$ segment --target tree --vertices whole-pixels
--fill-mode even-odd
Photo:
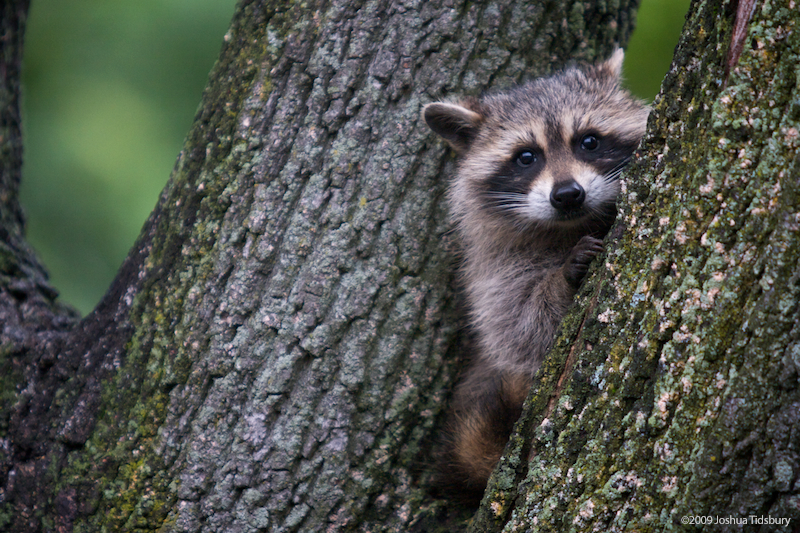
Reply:
[[[510,450],[485,499],[471,531],[797,531],[800,509],[798,418],[800,414],[800,328],[800,216],[798,138],[800,112],[798,12],[794,2],[746,2],[694,3],[672,66],[653,111],[642,154],[628,174],[618,225],[612,231],[606,258],[584,290],[579,305],[562,323],[562,335],[527,403]]]
[[[596,59],[628,39],[636,3],[588,6],[582,2],[453,4],[241,2],[171,180],[99,308],[81,322],[59,303],[26,242],[16,194],[21,160],[18,103],[18,70],[27,1],[4,3],[2,195],[0,285],[2,391],[2,529],[10,531],[133,530],[195,531],[430,530],[441,520],[451,532],[458,524],[447,503],[432,500],[424,489],[425,465],[458,365],[458,329],[441,176],[447,151],[430,136],[417,117],[422,103],[449,93],[472,94],[553,69],[569,58]],[[740,59],[727,56],[737,5],[696,5],[662,98],[657,104],[645,153],[634,166],[630,181],[604,272],[586,284],[580,306],[569,319],[474,523],[474,528],[534,528],[527,517],[537,513],[544,528],[613,526],[662,529],[682,512],[764,509],[790,517],[798,461],[791,434],[797,394],[796,340],[797,284],[794,203],[797,103],[792,58],[797,59],[796,11],[762,1],[749,25]],[[742,499],[741,479],[761,490],[758,504]],[[774,372],[759,388],[743,376]],[[689,425],[684,417],[708,411],[701,424]],[[748,341],[759,347],[755,357],[742,356]],[[747,20],[746,0],[739,0],[738,21]],[[682,164],[694,165],[683,175],[666,173]],[[763,434],[777,441],[773,447],[756,445]],[[738,328],[737,312],[755,305]],[[782,73],[768,85],[761,72]],[[697,181],[698,203],[686,193]],[[765,261],[780,254],[780,269]]]

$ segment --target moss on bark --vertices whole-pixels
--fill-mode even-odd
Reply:
[[[44,365],[26,367],[27,389],[15,393],[5,472],[16,476],[5,494],[5,514],[14,531],[264,531],[337,530],[431,531],[449,518],[447,504],[432,502],[424,489],[426,460],[460,359],[450,352],[459,327],[451,283],[452,259],[443,198],[446,152],[418,118],[423,103],[452,94],[476,93],[548,71],[570,58],[594,60],[628,39],[636,2],[591,6],[578,2],[517,2],[506,0],[492,3],[378,2],[283,3],[252,1],[240,3],[192,129],[160,201],[103,302],[82,323],[64,322],[58,343],[45,338],[24,349],[41,354]]]
[[[800,518],[797,475],[800,453],[795,433],[799,403],[797,354],[800,301],[800,206],[798,194],[798,65],[800,42],[797,38],[798,11],[793,2],[765,1],[757,3],[738,64],[725,71],[736,4],[695,2],[671,71],[655,104],[642,154],[627,174],[620,220],[612,231],[607,255],[586,285],[578,307],[566,318],[558,344],[527,405],[519,431],[532,437],[530,446],[513,446],[485,499],[472,531],[742,531],[759,529],[753,517],[767,516],[784,521],[767,529],[790,532]],[[686,523],[690,516],[712,517],[712,522]]]

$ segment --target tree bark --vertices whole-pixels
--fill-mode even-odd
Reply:
[[[253,0],[240,3],[192,128],[161,199],[101,304],[83,321],[57,303],[43,271],[24,242],[16,194],[21,160],[18,112],[18,71],[27,2],[3,3],[4,101],[14,120],[4,131],[3,201],[0,356],[3,369],[0,530],[9,531],[204,531],[431,530],[448,512],[446,503],[432,501],[422,486],[427,458],[460,360],[453,349],[459,324],[451,282],[452,260],[443,202],[445,149],[418,119],[422,104],[449,94],[473,94],[554,69],[569,58],[591,60],[606,56],[630,35],[636,0],[587,5],[582,2],[328,2],[280,3]]]
[[[619,221],[609,235],[607,252],[582,290],[578,306],[564,319],[560,338],[530,396],[524,412],[470,530],[475,532],[606,531],[796,531],[800,522],[800,240],[800,86],[796,69],[800,61],[799,10],[794,0],[694,2],[672,67],[655,104],[642,152],[626,176]]]
[[[25,409],[22,392],[35,374],[52,366],[57,353],[55,348],[77,323],[77,313],[56,302],[57,294],[47,281],[47,273],[24,238],[24,216],[18,200],[22,163],[22,136],[20,106],[20,74],[28,0],[4,1],[0,7],[0,125],[0,531],[15,531],[14,525],[28,522],[39,497],[35,492],[19,491],[14,505],[15,480],[35,475],[30,469],[42,464],[27,460],[30,447],[26,444],[36,440],[37,436],[12,423],[15,413]],[[61,379],[51,373],[51,381]]]

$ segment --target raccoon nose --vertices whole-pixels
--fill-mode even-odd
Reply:
[[[557,209],[562,210],[571,210],[579,208],[583,203],[585,199],[585,191],[577,182],[573,181],[556,184],[551,191],[550,198],[551,205]]]

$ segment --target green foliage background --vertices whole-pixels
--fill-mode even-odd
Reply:
[[[210,70],[217,55],[234,8],[234,0],[139,0],[135,2],[109,2],[101,0],[32,0],[27,34],[23,77],[24,97],[25,164],[23,171],[22,201],[28,214],[28,236],[51,273],[52,281],[65,299],[86,315],[99,301],[135,239],[164,186],[195,113]],[[690,0],[642,0],[636,31],[626,54],[625,75],[628,86],[640,97],[652,101],[668,68]]]

